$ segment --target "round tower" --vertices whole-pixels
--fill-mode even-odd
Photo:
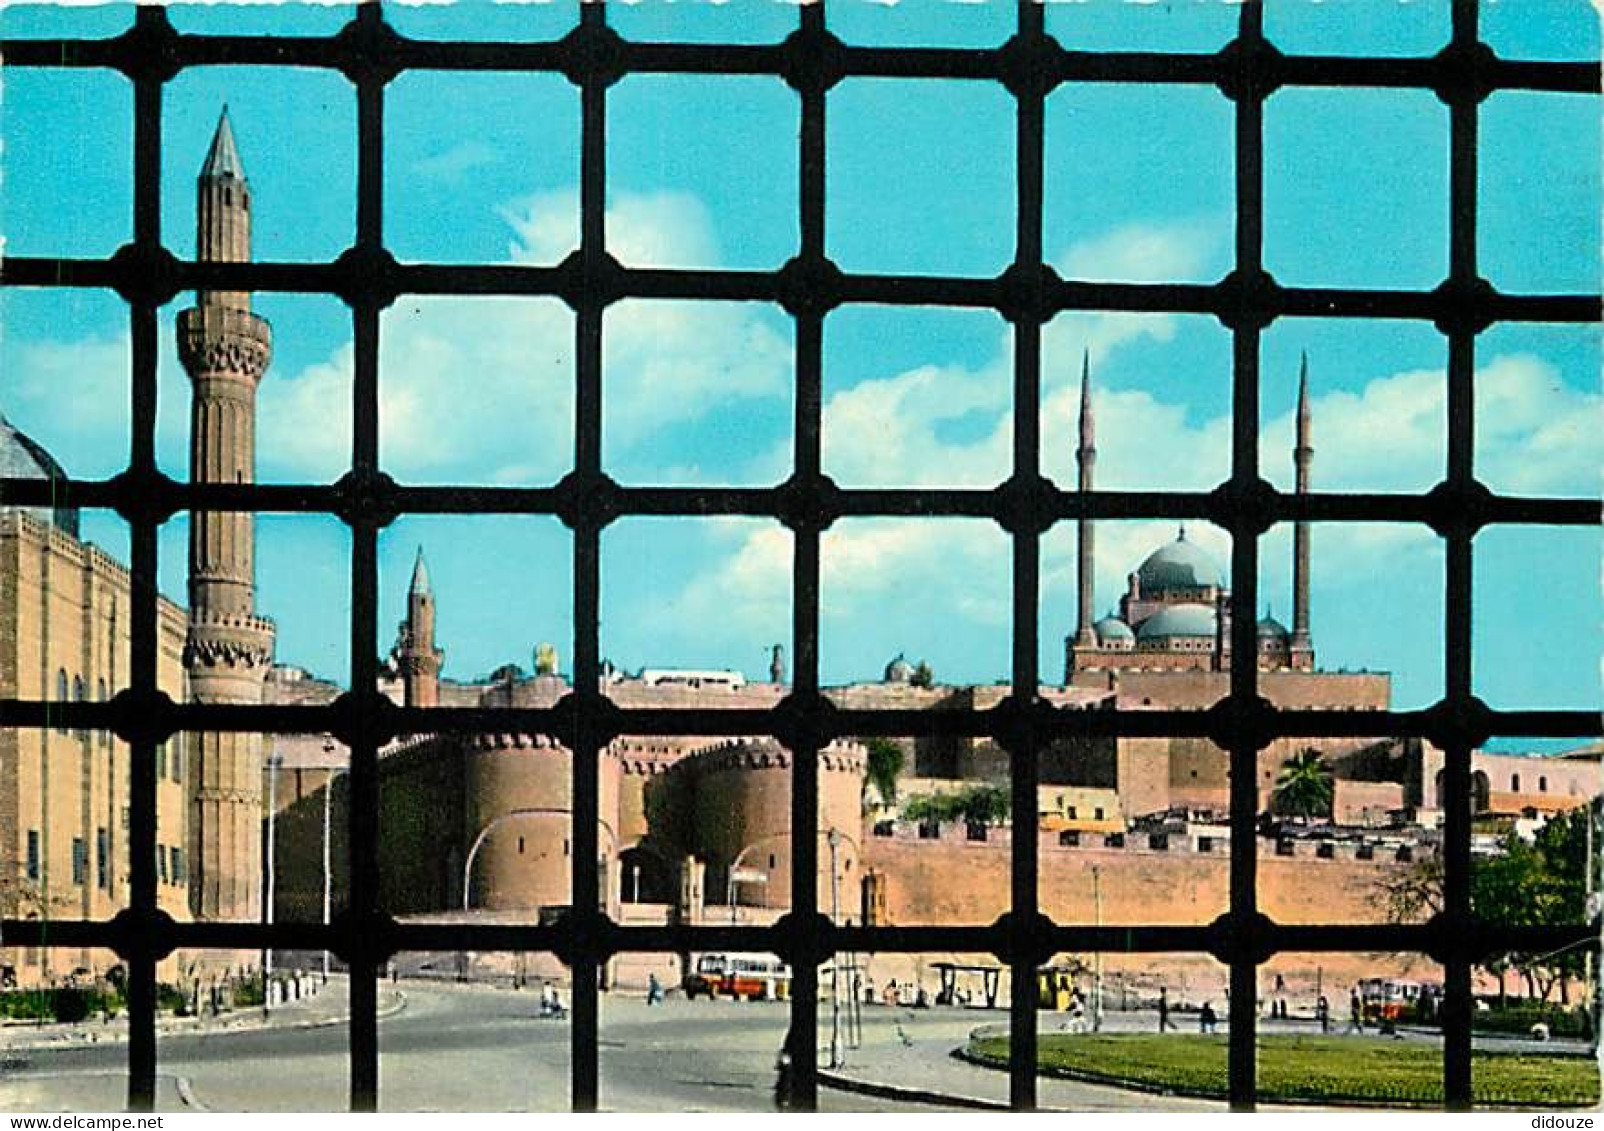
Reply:
[[[191,515],[188,588],[190,615],[184,658],[193,700],[202,703],[259,704],[273,649],[273,624],[254,614],[254,518],[249,512],[195,512]],[[256,391],[271,359],[269,324],[251,311],[249,292],[201,291],[196,306],[179,313],[177,331],[180,359],[192,383],[190,474],[192,483],[249,483],[254,481]],[[190,747],[190,902],[197,919],[256,921],[261,911],[262,751],[258,734],[195,734]],[[250,195],[225,108],[197,183],[197,259],[202,262],[244,262],[250,259]]]

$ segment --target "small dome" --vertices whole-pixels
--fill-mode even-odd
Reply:
[[[0,477],[9,478],[49,480],[53,482],[65,480],[69,477],[59,463],[37,442],[11,425],[4,417],[0,415]],[[39,519],[49,522],[76,537],[79,533],[79,511],[75,508],[57,506],[52,508],[22,508]]]
[[[1176,540],[1157,549],[1142,563],[1137,572],[1143,593],[1166,590],[1211,587],[1221,587],[1222,583],[1218,568],[1205,552],[1186,540],[1184,527]]]
[[[1285,640],[1289,634],[1285,626],[1271,616],[1267,615],[1257,622],[1257,636],[1261,639]]]
[[[894,683],[910,683],[914,675],[914,668],[900,652],[885,668],[884,677],[885,682]]]
[[[1101,643],[1106,644],[1116,641],[1135,641],[1135,635],[1130,626],[1116,616],[1110,615],[1096,622],[1094,628]]]
[[[1216,632],[1216,619],[1214,609],[1206,605],[1189,603],[1170,606],[1142,622],[1137,632],[1138,639],[1143,641],[1156,640],[1176,637],[1213,637]]]

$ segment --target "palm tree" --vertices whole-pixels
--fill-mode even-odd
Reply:
[[[1331,816],[1334,790],[1331,769],[1324,764],[1320,751],[1307,747],[1286,760],[1281,769],[1272,797],[1272,806],[1277,812],[1295,816],[1310,817]]]

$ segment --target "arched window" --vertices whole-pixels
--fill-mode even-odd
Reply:
[[[1548,785],[1546,776],[1540,776],[1538,782],[1539,792],[1547,792]]]
[[[1511,791],[1518,793],[1521,787],[1519,774],[1512,774],[1511,779]]]

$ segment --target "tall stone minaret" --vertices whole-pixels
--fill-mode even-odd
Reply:
[[[1313,653],[1309,622],[1310,534],[1308,521],[1300,520],[1294,526],[1293,581],[1293,621],[1290,645],[1292,667],[1303,669],[1313,668]],[[1307,495],[1309,488],[1309,477],[1313,454],[1311,439],[1311,419],[1308,395],[1308,362],[1306,351],[1301,360],[1296,419],[1296,436],[1294,454],[1296,494]]]
[[[1077,572],[1078,606],[1075,632],[1065,640],[1065,685],[1073,683],[1075,673],[1081,666],[1077,653],[1095,650],[1100,646],[1093,626],[1094,552],[1094,534],[1092,522],[1083,517],[1077,521]],[[1078,445],[1076,451],[1078,470],[1078,490],[1083,493],[1092,491],[1096,456],[1093,414],[1090,391],[1089,350],[1083,353]]]
[[[408,595],[408,611],[406,620],[401,627],[400,639],[396,651],[396,659],[403,681],[404,704],[409,707],[433,707],[438,705],[438,677],[443,661],[443,653],[434,646],[435,602],[421,545],[417,553]]]
[[[184,656],[192,698],[201,704],[260,704],[273,649],[273,624],[254,614],[254,521],[250,513],[193,512],[191,519],[189,565],[189,627]],[[272,356],[270,326],[250,311],[250,294],[238,291],[198,292],[196,306],[179,313],[178,352],[192,383],[191,483],[251,483],[254,479],[256,391]],[[261,916],[263,785],[262,745],[259,734],[195,734],[190,745],[188,854],[191,911],[201,919],[255,921]],[[250,258],[250,196],[225,108],[197,182],[197,260],[204,262],[244,262]]]
[[[1078,546],[1078,604],[1076,645],[1095,647],[1097,643],[1094,627],[1094,525],[1089,519],[1082,517],[1077,524]],[[1084,494],[1093,490],[1096,457],[1094,417],[1090,390],[1089,349],[1083,355],[1079,426],[1079,442],[1076,454],[1078,469],[1078,490]]]

